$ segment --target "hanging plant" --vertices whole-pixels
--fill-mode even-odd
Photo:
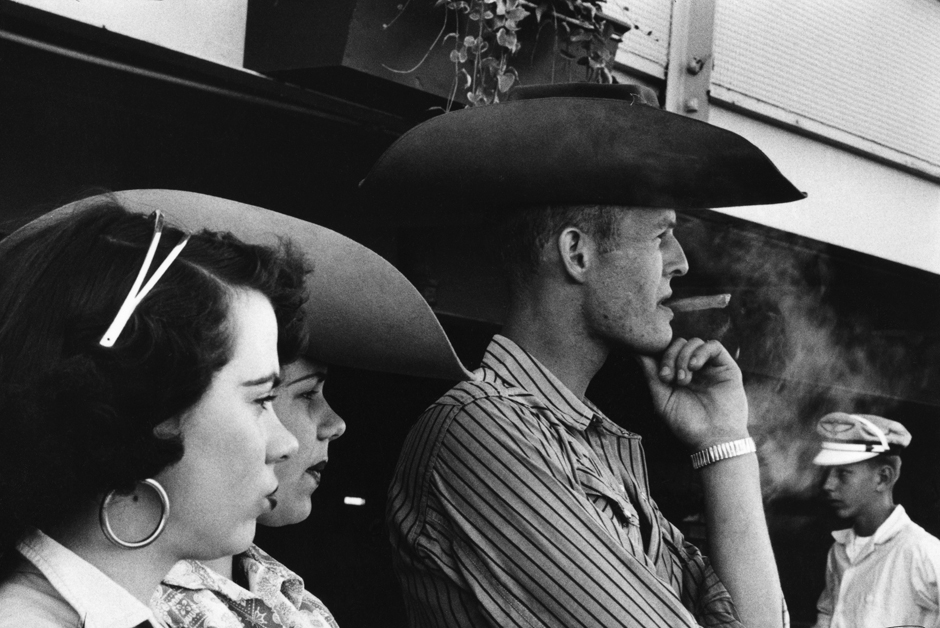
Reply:
[[[466,97],[471,106],[498,102],[520,78],[511,61],[522,49],[519,33],[523,27],[540,28],[551,21],[557,34],[556,54],[584,68],[584,81],[610,83],[613,79],[611,72],[616,46],[630,25],[618,27],[603,12],[604,2],[600,0],[544,0],[538,4],[524,0],[436,0],[435,5],[453,13],[455,27],[444,39],[454,41],[450,57],[455,67],[455,91],[466,89]]]
[[[454,67],[454,79],[449,102],[453,102],[459,94],[465,96],[468,103],[474,106],[498,102],[519,80],[519,73],[513,63],[523,48],[522,29],[533,29],[536,40],[546,26],[551,25],[555,34],[554,51],[557,57],[583,68],[583,81],[609,83],[613,81],[612,68],[617,47],[623,36],[633,26],[604,14],[605,0],[450,0],[435,0],[434,7],[447,11],[447,18],[439,36],[428,50],[425,59],[444,37],[442,45],[450,47],[449,58]],[[423,62],[424,58],[416,67],[406,71],[392,70],[404,73],[415,71]],[[399,7],[399,15],[409,5],[410,0]]]

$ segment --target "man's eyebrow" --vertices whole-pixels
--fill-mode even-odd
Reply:
[[[278,373],[273,373],[263,377],[243,382],[242,386],[247,387],[254,387],[273,382],[273,387],[279,386],[281,382],[281,379]]]

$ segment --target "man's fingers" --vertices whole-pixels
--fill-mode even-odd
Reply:
[[[659,359],[659,367],[656,374],[661,381],[668,384],[686,385],[691,383],[694,373],[700,370],[707,364],[718,366],[724,365],[725,361],[730,359],[720,342],[713,340],[705,341],[699,338],[686,339],[675,338]],[[644,367],[647,371],[647,376],[652,376],[649,364],[644,362]]]
[[[697,366],[694,366],[695,370],[701,366],[698,362],[702,352],[700,351],[706,343],[699,338],[692,338],[686,342],[678,353],[675,360],[674,369],[676,373],[676,381],[680,384],[688,384],[692,379],[693,364],[689,363],[695,356]]]
[[[654,358],[647,356],[639,356],[641,364],[648,379],[658,378],[662,383],[669,384],[686,385],[692,382],[694,373],[702,369],[705,365],[710,363],[715,366],[722,366],[727,361],[733,361],[724,349],[720,342],[713,340],[705,341],[699,338],[686,339],[682,338],[675,338],[660,357],[658,361]]]
[[[719,341],[715,340],[709,340],[699,347],[695,351],[690,358],[689,367],[692,371],[697,371],[705,365],[709,363],[714,366],[723,366],[733,362],[733,360]]]
[[[658,373],[660,379],[666,383],[671,383],[676,375],[676,368],[675,364],[677,356],[687,342],[684,338],[674,338],[672,342],[667,348],[660,359],[660,367]]]

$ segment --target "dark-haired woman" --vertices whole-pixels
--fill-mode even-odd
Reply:
[[[249,548],[258,518],[277,504],[275,464],[296,452],[297,442],[279,422],[271,406],[281,361],[292,361],[304,345],[303,309],[305,267],[300,257],[284,248],[253,245],[211,231],[187,234],[165,223],[158,204],[132,213],[115,201],[99,198],[45,215],[0,242],[0,579],[0,627],[40,626],[133,627],[158,623],[147,605],[162,577],[179,559],[213,559]]]
[[[345,422],[333,410],[323,395],[328,364],[418,376],[460,379],[468,377],[426,301],[398,270],[371,250],[323,227],[270,211],[203,195],[163,190],[142,190],[117,193],[117,198],[130,207],[171,206],[173,219],[192,228],[229,228],[244,241],[262,243],[286,237],[315,270],[306,276],[308,296],[304,316],[309,343],[301,358],[284,362],[274,407],[278,416],[299,442],[299,451],[274,467],[279,481],[276,507],[260,516],[259,521],[272,527],[302,522],[311,513],[311,496],[318,485],[329,455],[329,444],[345,432]],[[324,604],[304,588],[303,581],[288,568],[253,545],[248,550],[213,561],[181,560],[167,576],[151,603],[156,615],[169,626],[212,628],[239,626],[317,628],[337,625]]]

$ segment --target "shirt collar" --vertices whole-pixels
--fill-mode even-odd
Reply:
[[[585,430],[595,418],[604,416],[593,405],[577,397],[541,363],[513,341],[501,335],[495,335],[487,349],[482,362],[485,381],[487,369],[494,372],[496,376],[511,386],[524,389],[538,402],[555,411],[561,422],[574,429],[581,431]]]
[[[874,535],[874,540],[876,544],[885,543],[896,535],[910,520],[906,513],[905,509],[900,505],[896,505],[894,509],[887,519],[879,526]]]
[[[168,585],[196,591],[203,590],[211,590],[233,601],[243,601],[259,597],[253,592],[265,590],[277,590],[282,592],[295,606],[299,607],[304,595],[304,583],[301,578],[253,544],[247,551],[234,557],[233,569],[238,568],[244,569],[249,585],[248,591],[244,588],[198,561],[190,560],[179,561],[162,581]]]
[[[294,606],[300,608],[305,592],[304,582],[299,576],[256,546],[252,545],[241,557],[243,567],[247,573],[250,589],[254,591],[259,590],[264,586],[274,587],[287,597]]]
[[[254,597],[250,592],[241,587],[233,581],[198,561],[189,559],[177,562],[167,575],[163,579],[164,584],[194,591],[209,590],[220,594],[226,598],[236,601],[244,601]],[[237,566],[233,564],[233,570]]]
[[[897,534],[911,520],[902,505],[896,505],[894,509],[887,519],[881,524],[872,536],[873,544],[881,544],[887,542]],[[832,535],[836,542],[844,545],[857,536],[852,528],[833,531]]]
[[[17,550],[38,569],[69,605],[77,612],[85,628],[132,628],[149,621],[155,627],[163,626],[155,618],[148,607],[94,566],[38,529],[18,545]]]

